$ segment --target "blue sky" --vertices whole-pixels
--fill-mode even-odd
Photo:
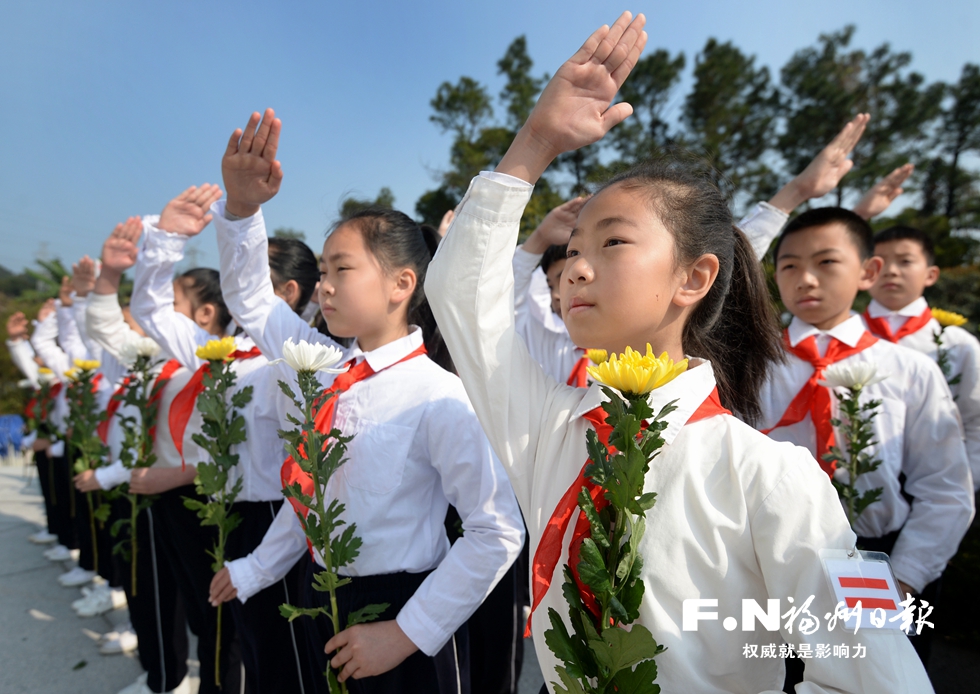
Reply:
[[[914,54],[913,66],[930,80],[955,81],[964,62],[979,60],[980,4],[976,0],[840,2],[710,1],[617,3],[574,0],[550,2],[224,2],[8,2],[0,26],[0,132],[6,133],[0,167],[0,264],[15,270],[31,264],[39,252],[71,262],[85,253],[96,255],[112,226],[128,215],[159,212],[168,199],[193,183],[220,182],[220,157],[231,130],[244,124],[250,112],[272,105],[285,124],[279,155],[286,174],[281,194],[265,208],[269,225],[301,228],[315,247],[346,193],[372,197],[382,185],[393,189],[397,206],[412,214],[417,196],[434,185],[433,174],[446,164],[450,141],[429,120],[429,102],[440,83],[467,74],[499,91],[495,64],[513,37],[526,33],[536,72],[554,71],[599,24],[612,21],[623,8],[648,16],[649,46],[686,52],[688,65],[709,36],[731,41],[776,71],[795,50],[815,42],[818,34],[857,24],[856,45],[871,49],[884,41]],[[209,229],[197,245],[199,264],[216,265],[214,241]]]

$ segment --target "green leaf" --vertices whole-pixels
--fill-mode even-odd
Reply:
[[[654,658],[662,650],[655,641],[650,631],[641,625],[635,624],[630,631],[619,628],[610,628],[602,632],[601,639],[590,640],[589,645],[596,657],[611,673],[615,674],[626,668],[631,668],[642,661]]]
[[[651,659],[639,663],[634,670],[628,669],[620,670],[612,680],[618,694],[658,694],[661,690],[659,685],[654,684],[657,674],[656,660]]]
[[[611,545],[608,536],[608,530],[602,521],[592,499],[587,489],[583,487],[580,492],[578,498],[578,504],[584,513],[590,524],[591,534],[592,539],[604,548],[609,549]]]
[[[612,590],[611,576],[605,566],[604,558],[596,545],[590,538],[586,538],[581,545],[578,568],[579,576],[583,582],[591,588],[596,595],[608,593]]]
[[[290,622],[301,616],[315,617],[319,615],[327,615],[328,611],[325,607],[307,608],[296,607],[288,604],[282,604],[279,608],[281,615]]]
[[[371,622],[381,617],[390,605],[389,603],[367,605],[348,614],[347,621],[347,629],[357,624]]]
[[[554,686],[554,691],[558,694],[587,694],[580,681],[575,678],[564,668],[557,666],[555,668],[564,687],[554,682],[550,683]]]
[[[553,627],[545,632],[545,643],[551,651],[570,671],[576,677],[582,677],[582,668],[580,664],[581,649],[577,649],[573,643],[573,637],[569,634],[565,625],[557,611],[552,608],[548,608],[548,616]]]

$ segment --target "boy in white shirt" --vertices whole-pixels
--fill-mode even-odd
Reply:
[[[863,315],[869,331],[878,337],[922,353],[938,362],[940,341],[948,371],[945,375],[960,414],[975,490],[980,484],[980,370],[980,341],[961,327],[949,326],[942,330],[923,295],[925,289],[937,283],[940,270],[936,265],[933,245],[929,236],[920,230],[904,226],[895,226],[877,233],[874,238],[875,255],[883,259],[883,270],[869,291],[873,298]]]
[[[834,400],[819,381],[829,364],[873,364],[887,379],[862,389],[862,400],[881,400],[872,424],[875,442],[869,452],[881,461],[880,468],[859,478],[858,490],[882,488],[881,498],[867,507],[854,523],[860,548],[890,552],[894,571],[903,592],[918,595],[938,579],[966,531],[974,512],[971,478],[953,399],[937,365],[924,356],[868,334],[860,317],[849,310],[859,290],[872,288],[882,267],[881,259],[873,256],[872,231],[860,216],[841,208],[817,208],[799,215],[784,229],[775,248],[776,280],[784,305],[795,316],[783,336],[787,362],[773,370],[762,390],[761,429],[773,438],[807,447],[831,476],[834,466],[823,458],[835,441],[830,419]]]

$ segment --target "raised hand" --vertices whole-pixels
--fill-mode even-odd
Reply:
[[[62,306],[67,307],[71,307],[73,304],[71,293],[72,293],[72,287],[71,278],[64,276],[61,281],[58,294]]]
[[[93,290],[96,280],[96,268],[95,263],[90,257],[86,255],[73,265],[72,286],[77,297],[85,297]]]
[[[55,299],[47,299],[38,311],[37,320],[38,322],[42,322],[48,318],[56,310]]]
[[[903,193],[902,184],[910,177],[914,170],[914,165],[910,163],[906,164],[893,170],[889,175],[879,181],[867,192],[852,210],[867,221],[883,213],[897,197]]]
[[[282,165],[276,158],[281,128],[281,119],[276,118],[273,109],[268,108],[262,116],[257,112],[252,114],[244,130],[238,128],[233,132],[222,160],[222,174],[227,197],[225,210],[230,214],[240,217],[247,217],[256,214],[260,207],[278,193],[283,177]]]
[[[632,107],[624,102],[610,104],[639,58],[647,42],[647,34],[643,30],[646,18],[641,14],[634,19],[629,12],[624,12],[611,27],[604,26],[595,31],[575,54],[561,66],[546,86],[528,119],[496,170],[533,183],[556,156],[567,151],[572,151],[600,140],[608,131],[632,113]]]
[[[523,249],[530,253],[541,254],[550,246],[567,244],[572,231],[575,227],[580,210],[588,200],[588,197],[579,197],[568,201],[550,211],[539,226],[523,244]]]
[[[122,273],[135,265],[138,253],[137,243],[142,232],[142,220],[138,217],[130,217],[124,223],[116,225],[112,233],[104,244],[102,252],[103,274],[107,270],[117,273]]]
[[[444,238],[455,217],[455,213],[454,210],[448,210],[443,216],[438,227],[438,234],[440,238]]]
[[[12,341],[24,339],[28,338],[28,321],[24,313],[18,311],[9,317],[6,324],[7,339]]]
[[[810,162],[808,166],[770,200],[770,204],[788,213],[807,200],[822,197],[837,187],[840,181],[853,167],[853,161],[848,158],[863,134],[870,119],[870,114],[859,114],[843,128],[837,136]]]
[[[213,216],[209,212],[211,205],[221,197],[222,192],[217,185],[206,183],[199,187],[192,186],[170,201],[161,213],[157,228],[169,232],[189,236],[194,236],[200,233],[210,222]]]

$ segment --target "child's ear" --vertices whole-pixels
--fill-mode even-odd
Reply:
[[[216,317],[215,305],[208,303],[206,303],[194,310],[194,319],[197,324],[203,328],[207,329],[212,324]]]
[[[714,282],[719,272],[719,260],[714,254],[705,254],[696,260],[686,271],[686,277],[680,287],[676,291],[671,302],[680,307],[692,306],[702,299],[707,294]]]
[[[291,279],[285,283],[282,287],[283,298],[289,306],[295,309],[300,296],[300,288],[297,281]]]
[[[872,288],[881,272],[884,263],[882,258],[878,256],[874,256],[862,262],[861,275],[859,282],[858,289],[862,291],[866,291]]]
[[[938,280],[940,276],[940,268],[935,265],[928,267],[925,279],[925,287],[930,287],[934,285]]]
[[[391,297],[392,303],[400,303],[409,300],[412,296],[417,285],[417,276],[413,269],[406,267],[398,271],[393,278],[393,287]]]

